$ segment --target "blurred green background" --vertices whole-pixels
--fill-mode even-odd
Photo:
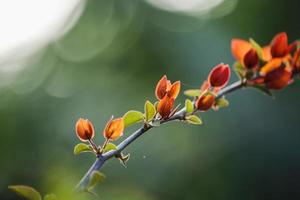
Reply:
[[[73,197],[67,196],[95,159],[91,154],[73,156],[73,146],[78,142],[74,130],[75,121],[80,117],[88,118],[94,123],[97,133],[96,142],[103,142],[102,133],[103,127],[111,115],[121,116],[130,109],[142,110],[146,99],[154,101],[154,89],[158,80],[166,73],[172,81],[181,80],[183,84],[182,89],[197,88],[206,77],[212,67],[221,62],[232,64],[234,61],[230,52],[230,40],[235,37],[244,38],[254,37],[260,44],[267,44],[277,32],[286,31],[291,41],[300,38],[299,13],[300,0],[250,0],[228,0],[209,11],[192,13],[160,9],[144,1],[132,0],[114,1],[88,0],[78,21],[68,32],[33,55],[22,69],[9,84],[0,85],[0,115],[1,123],[0,146],[0,199],[20,199],[16,195],[8,190],[7,186],[13,184],[26,184],[34,187],[44,194],[54,192],[62,199],[92,199],[92,196]],[[131,200],[139,199],[154,200],[164,199],[185,200],[201,199],[207,200],[300,199],[300,125],[299,121],[300,107],[300,82],[297,81],[283,91],[277,92],[275,100],[252,90],[239,91],[229,96],[230,107],[216,112],[211,111],[201,115],[205,125],[200,127],[178,123],[172,123],[150,131],[125,150],[132,155],[126,169],[116,160],[111,160],[101,170],[107,177],[103,183],[97,186],[95,191],[104,199]],[[121,140],[132,132],[136,127],[128,128]],[[2,79],[8,75],[1,71]],[[184,101],[183,94],[177,102]]]

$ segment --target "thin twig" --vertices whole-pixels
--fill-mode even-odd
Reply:
[[[129,145],[134,141],[141,136],[146,132],[152,128],[152,126],[143,126],[129,136],[118,145],[116,150],[112,150],[101,155],[99,155],[94,163],[76,186],[76,191],[80,191],[85,190],[89,182],[92,172],[96,170],[96,171],[100,169],[106,161],[113,157],[117,156],[119,154]],[[237,81],[219,91],[216,97],[216,98],[220,98],[225,95],[243,87],[244,83],[241,81]],[[186,114],[186,110],[185,107],[178,111],[171,117],[160,122],[163,124],[171,121],[180,120],[184,120]]]

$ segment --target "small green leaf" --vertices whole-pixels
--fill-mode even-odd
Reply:
[[[48,194],[44,196],[43,200],[58,200],[57,196],[54,194]]]
[[[98,171],[93,171],[90,177],[89,183],[87,187],[87,190],[90,190],[94,188],[96,184],[104,180],[105,176],[104,174]]]
[[[112,143],[108,143],[105,147],[103,151],[103,153],[109,152],[109,151],[113,150],[117,150],[117,146],[116,145]]]
[[[22,185],[11,185],[13,186],[9,186],[8,188],[13,191],[20,195],[29,200],[40,200],[42,199],[40,193],[33,188],[28,186]]]
[[[188,123],[197,125],[201,125],[202,123],[202,121],[198,116],[194,115],[189,115],[191,116],[186,116],[186,118],[185,118]]]
[[[185,90],[184,93],[186,96],[192,97],[196,97],[200,96],[201,92],[201,90],[199,89],[188,89],[190,90]]]
[[[241,63],[237,61],[236,63],[235,61],[233,68],[234,66],[234,71],[235,71],[237,75],[241,80],[244,79],[246,71],[242,64]]]
[[[250,38],[249,41],[254,49],[256,50],[257,54],[261,60],[263,57],[263,52],[262,48],[254,39]]]
[[[216,104],[219,108],[228,107],[229,105],[228,99],[227,101],[223,96],[222,98],[220,98],[216,100]]]
[[[84,152],[93,152],[93,150],[90,145],[84,143],[81,143],[77,144],[74,148],[74,154],[77,155]]]
[[[186,113],[189,114],[193,112],[194,110],[194,106],[192,101],[188,99],[186,99],[185,103]]]
[[[144,109],[145,111],[145,118],[146,122],[148,122],[152,121],[156,113],[156,109],[154,105],[149,101],[147,100],[145,103]]]
[[[272,93],[268,88],[263,85],[255,85],[251,86],[255,89],[256,89],[269,96],[274,97]]]
[[[144,118],[144,117],[143,113],[142,113],[138,111],[131,110],[124,114],[123,118],[124,122],[126,128],[127,127],[134,124],[139,122],[143,120]]]

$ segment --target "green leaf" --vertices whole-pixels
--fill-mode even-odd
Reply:
[[[229,105],[228,99],[227,101],[223,96],[222,98],[220,98],[216,100],[216,104],[219,108],[228,107]]]
[[[11,185],[13,186],[9,186],[8,188],[13,191],[20,195],[29,200],[40,200],[42,199],[40,193],[33,188],[28,186],[22,185]]]
[[[198,116],[194,115],[189,115],[191,116],[186,116],[186,118],[185,118],[188,123],[197,125],[201,125],[202,123],[202,121]]]
[[[254,49],[255,49],[260,59],[264,58],[263,57],[263,52],[262,48],[254,39],[250,38],[249,41]]]
[[[57,196],[54,194],[48,194],[44,196],[43,200],[58,200]]]
[[[189,114],[193,112],[194,110],[194,106],[192,101],[188,99],[186,99],[185,103],[186,113]]]
[[[127,127],[134,124],[139,122],[143,120],[144,118],[144,117],[143,113],[142,113],[138,111],[131,110],[124,114],[123,118],[124,122],[126,128]]]
[[[147,100],[145,103],[144,109],[145,111],[145,118],[146,122],[148,122],[152,121],[156,113],[156,109],[154,105],[149,101]]]
[[[201,90],[199,89],[188,89],[190,90],[185,90],[184,93],[186,96],[192,97],[196,97],[200,96],[201,92]]]
[[[77,155],[84,152],[93,152],[93,150],[90,145],[84,143],[81,143],[77,144],[74,148],[74,154]]]
[[[242,64],[241,63],[237,61],[236,63],[235,61],[233,68],[234,66],[234,71],[235,71],[237,75],[241,80],[244,79],[246,71]]]
[[[108,152],[112,150],[117,150],[117,146],[116,145],[112,143],[108,143],[104,149],[103,152],[104,153]]]
[[[268,88],[263,85],[255,85],[251,86],[255,89],[256,89],[269,96],[274,97],[272,93]]]
[[[90,177],[89,184],[88,182],[87,190],[90,190],[94,188],[96,184],[104,180],[105,176],[104,174],[98,171],[93,171]]]

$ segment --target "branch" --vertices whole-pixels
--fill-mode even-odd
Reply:
[[[124,149],[150,129],[154,127],[152,126],[145,126],[144,124],[144,126],[140,128],[128,137],[118,145],[116,150],[112,150],[103,154],[98,156],[98,157],[94,163],[76,186],[76,191],[84,191],[89,182],[92,172],[95,171],[99,170],[107,160],[116,156],[121,153]],[[241,81],[237,81],[219,91],[216,97],[216,98],[220,98],[225,95],[232,92],[245,86],[243,82]],[[176,112],[173,116],[165,120],[161,121],[161,125],[162,124],[172,121],[179,120],[183,120],[185,119],[186,111],[185,107],[180,110]]]

